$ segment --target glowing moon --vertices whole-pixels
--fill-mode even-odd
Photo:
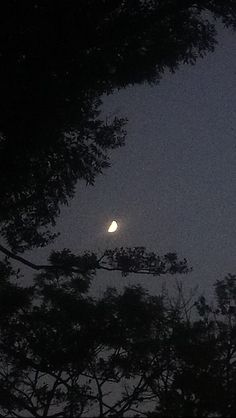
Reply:
[[[115,232],[117,230],[118,226],[117,222],[113,220],[108,229],[108,232],[111,233]]]

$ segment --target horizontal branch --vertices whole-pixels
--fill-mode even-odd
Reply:
[[[118,271],[129,274],[133,273],[137,274],[152,275],[157,275],[159,274],[155,271],[150,269],[144,269],[136,270],[131,268],[130,270],[126,271],[124,269],[117,267],[109,267],[102,265],[98,265],[97,269],[102,269],[108,271]],[[168,272],[168,270],[164,271],[162,271],[161,274],[169,273]]]
[[[111,272],[118,271],[126,275],[133,273],[134,274],[158,276],[167,274],[186,273],[192,270],[188,268],[186,260],[178,262],[176,256],[173,259],[173,254],[168,254],[163,257],[163,262],[159,257],[155,257],[156,266],[153,266],[153,255],[151,252],[151,262],[149,252],[147,255],[143,254],[143,247],[141,253],[139,248],[134,248],[133,253],[129,250],[126,255],[122,253],[120,258],[116,250],[113,260],[106,251],[98,260],[95,255],[95,260],[93,259],[89,262],[83,263],[83,257],[72,257],[69,259],[62,260],[58,265],[59,257],[55,264],[39,265],[32,262],[12,252],[1,245],[0,246],[0,251],[8,257],[19,262],[32,269],[38,271],[42,270],[50,272],[59,272],[80,274],[85,275],[89,273],[93,273],[97,270],[102,270]],[[133,256],[138,259],[141,258],[141,263],[131,263],[127,265],[127,259],[132,261]],[[121,260],[123,256],[124,265],[122,265]],[[124,252],[123,247],[120,251]]]
[[[20,262],[21,263],[32,269],[39,271],[40,270],[55,271],[62,270],[64,266],[60,265],[38,265],[31,262],[20,256],[13,253],[1,245],[0,246],[0,251],[10,258]],[[85,273],[85,271],[83,270],[79,270],[77,267],[76,269],[72,267],[71,267],[70,271],[76,273]]]

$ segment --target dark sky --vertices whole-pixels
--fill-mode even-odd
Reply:
[[[200,291],[211,292],[211,285],[217,279],[223,278],[227,272],[236,273],[235,249],[236,239],[235,229],[236,201],[235,197],[236,187],[236,82],[236,34],[228,30],[221,30],[218,38],[219,44],[214,53],[201,60],[194,66],[183,66],[175,75],[167,73],[159,85],[153,87],[147,85],[130,87],[104,99],[104,114],[112,116],[116,115],[128,117],[126,147],[112,153],[110,166],[105,175],[98,177],[94,187],[88,187],[80,183],[75,197],[68,208],[63,209],[57,227],[62,233],[53,248],[59,249],[66,247],[76,252],[86,249],[98,250],[111,246],[145,246],[151,250],[159,252],[174,251],[188,259],[194,270],[185,280],[188,288],[198,285]],[[128,281],[117,276],[98,276],[94,288],[100,292],[106,284],[121,286]],[[159,292],[161,280],[147,277],[142,279],[130,275],[128,284],[140,282],[153,292]],[[106,233],[107,223],[114,218],[120,222],[120,232],[112,237]],[[34,261],[45,261],[49,248],[37,252]],[[171,281],[167,279],[167,286],[171,285]]]

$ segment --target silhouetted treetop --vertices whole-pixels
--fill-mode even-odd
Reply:
[[[54,280],[46,275],[37,275],[31,289],[21,288],[9,283],[8,277],[14,274],[6,261],[0,264],[4,280],[0,281],[0,413],[2,417],[28,417],[37,418],[41,416],[53,418],[60,417],[75,418],[89,416],[109,417],[132,415],[152,417],[205,417],[220,416],[235,417],[236,407],[236,310],[225,309],[225,304],[235,307],[236,285],[235,276],[230,275],[223,280],[217,282],[215,288],[217,295],[215,303],[210,303],[203,297],[185,298],[180,287],[176,297],[171,297],[165,292],[159,296],[151,295],[140,286],[130,286],[121,291],[109,287],[101,297],[93,298],[85,292],[67,287],[62,272],[54,273]],[[65,253],[53,255],[55,263],[67,257]]]

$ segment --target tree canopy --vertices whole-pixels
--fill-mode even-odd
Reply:
[[[235,366],[236,340],[236,277],[231,275],[215,284],[216,295],[215,305],[209,304],[204,297],[185,298],[179,286],[177,296],[171,297],[165,292],[157,296],[152,296],[140,286],[126,287],[120,294],[115,288],[108,288],[102,297],[96,299],[89,296],[84,275],[60,271],[43,272],[36,276],[32,286],[24,289],[9,282],[9,277],[16,275],[7,262],[1,262],[0,304],[1,308],[0,337],[0,413],[2,417],[64,417],[77,418],[88,413],[93,416],[108,417],[142,416],[147,417],[173,416],[184,417],[235,416],[236,408],[235,400],[236,374]]]
[[[0,214],[1,252],[5,257],[0,260],[0,416],[4,418],[60,418],[77,418],[91,411],[102,417],[123,417],[130,413],[148,417],[165,416],[234,416],[236,411],[235,398],[235,299],[235,275],[216,283],[216,306],[211,306],[204,297],[186,302],[180,288],[177,300],[166,295],[152,296],[139,286],[127,287],[120,294],[110,287],[99,300],[89,295],[90,284],[98,271],[118,271],[125,277],[129,274],[145,274],[157,277],[188,273],[190,269],[186,260],[180,260],[174,252],[161,256],[142,247],[110,249],[99,255],[89,251],[84,254],[73,254],[68,248],[50,254],[47,264],[38,265],[19,254],[27,249],[46,245],[55,238],[54,227],[62,205],[73,197],[78,179],[93,184],[97,175],[109,166],[110,151],[124,145],[126,119],[105,119],[101,112],[102,96],[137,83],[158,83],[166,70],[175,72],[182,63],[194,64],[198,58],[213,50],[216,44],[216,25],[219,20],[229,27],[236,28],[236,5],[234,0],[117,0],[25,1],[9,0],[0,4],[0,86]],[[13,268],[13,260],[35,271],[34,281],[27,288],[21,285],[21,271]]]
[[[14,251],[22,251],[27,248],[46,245],[54,236],[50,229],[59,213],[61,204],[65,204],[73,196],[77,179],[83,179],[90,183],[109,165],[109,150],[122,145],[125,137],[124,120],[115,119],[110,121],[99,119],[100,96],[131,84],[146,82],[157,83],[165,70],[175,71],[182,63],[194,63],[198,58],[213,50],[216,43],[216,18],[226,25],[236,28],[236,8],[234,0],[182,0],[95,0],[49,1],[10,0],[1,3],[0,10],[0,63],[0,80],[1,88],[0,111],[0,193],[2,197],[0,204],[1,233]]]

